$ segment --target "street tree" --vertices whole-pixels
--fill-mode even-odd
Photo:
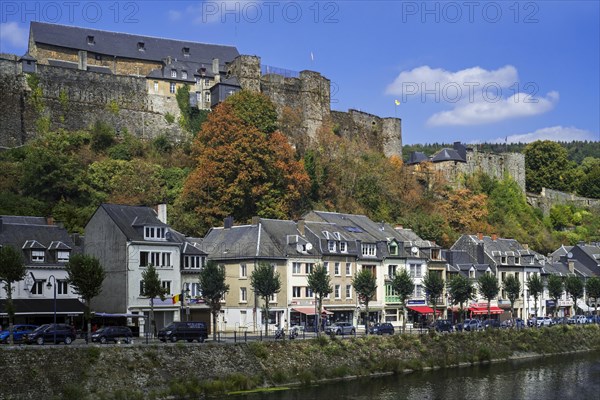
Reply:
[[[143,295],[150,299],[150,328],[154,337],[156,334],[156,324],[154,318],[154,301],[157,297],[164,301],[166,297],[166,288],[163,287],[158,273],[153,264],[149,264],[146,268],[146,270],[142,272],[142,277]]]
[[[395,275],[391,282],[391,286],[394,291],[399,298],[401,304],[402,304],[404,316],[402,330],[403,328],[403,333],[405,332],[407,316],[407,308],[406,303],[409,297],[413,294],[415,285],[414,286],[414,281],[406,269],[401,269],[400,272]]]
[[[26,276],[26,270],[21,253],[12,246],[8,245],[4,246],[0,246],[0,283],[2,283],[7,296],[6,310],[9,318],[9,342],[14,345],[13,328],[15,312],[12,296],[12,284],[21,280]]]
[[[438,300],[443,294],[445,284],[443,279],[440,273],[433,271],[428,271],[424,277],[423,281],[423,285],[431,303],[433,305],[434,313],[434,320],[438,319],[437,318],[437,304]]]
[[[497,280],[495,276],[491,273],[485,272],[478,280],[478,287],[479,291],[483,297],[487,300],[488,320],[491,315],[490,306],[491,300],[497,296],[499,292],[500,288]]]
[[[521,285],[519,279],[515,275],[511,274],[504,279],[502,284],[505,291],[510,302],[511,306],[511,316],[514,320],[514,303],[519,297],[521,290]]]
[[[543,292],[544,285],[539,275],[534,273],[528,278],[526,284],[528,289],[529,295],[533,296],[534,300],[534,304],[535,316],[537,319],[538,315],[538,309],[537,307],[539,298]]]
[[[265,313],[264,317],[265,323],[265,336],[268,336],[269,308],[269,301],[271,297],[280,291],[281,285],[280,274],[275,271],[275,267],[265,262],[259,262],[259,264],[251,274],[251,285],[256,295],[263,298],[265,306],[264,307]]]
[[[365,334],[368,335],[369,303],[375,296],[377,287],[375,274],[369,269],[367,268],[363,268],[355,274],[352,280],[352,284],[359,298],[365,305],[366,317],[364,321],[365,325]]]
[[[558,302],[562,295],[564,291],[564,283],[563,278],[557,275],[553,275],[548,276],[547,285],[549,297],[554,300],[554,317],[558,316],[557,315],[558,307]]]
[[[467,277],[462,275],[457,275],[449,280],[448,285],[448,291],[454,305],[460,305],[460,317],[462,323],[463,312],[465,303],[472,299],[474,299],[476,290],[474,286],[472,281]]]
[[[217,329],[217,318],[221,308],[221,303],[229,289],[229,285],[225,283],[226,277],[225,267],[219,267],[217,263],[211,260],[201,269],[199,276],[199,288],[202,298],[211,311],[213,323],[213,341],[216,341]]]
[[[600,300],[600,277],[594,276],[588,279],[585,285],[585,288],[588,298],[594,298],[595,302],[595,311],[596,321],[598,322],[597,317],[598,319],[598,303]]]
[[[584,292],[584,284],[582,280],[576,276],[571,275],[566,278],[564,283],[565,287],[565,291],[569,297],[571,297],[573,301],[573,315],[575,315],[577,310],[577,300],[583,296]]]
[[[316,327],[317,335],[319,335],[319,328],[321,325],[320,321],[322,309],[322,302],[323,298],[332,293],[333,289],[331,284],[331,280],[326,268],[322,265],[319,264],[314,267],[307,277],[308,286],[313,292],[317,300],[318,311],[316,315]]]
[[[87,342],[91,343],[91,300],[102,292],[102,284],[106,276],[106,273],[99,260],[93,256],[81,254],[74,254],[70,259],[65,268],[68,276],[67,281],[73,288],[74,292],[83,298],[86,306],[85,315],[87,322]]]

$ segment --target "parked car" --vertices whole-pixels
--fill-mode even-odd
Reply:
[[[208,333],[206,325],[204,322],[197,322],[190,321],[186,322],[173,322],[158,332],[158,339],[164,342],[168,340],[172,342],[176,342],[179,340],[186,340],[189,342],[196,340],[200,343],[204,342],[208,337]]]
[[[587,317],[588,323],[599,323],[600,325],[600,316],[588,315]]]
[[[99,329],[91,335],[92,342],[99,342],[103,344],[111,341],[116,343],[122,341],[128,343],[132,342],[133,335],[131,329],[125,326],[110,326],[108,327],[103,327]]]
[[[382,335],[385,334],[393,335],[394,333],[394,328],[392,324],[390,323],[376,323],[369,329],[369,333],[372,334]]]
[[[452,324],[450,320],[444,319],[439,319],[434,322],[433,327],[437,332],[453,332],[454,329]]]
[[[349,322],[337,322],[325,328],[325,333],[328,334],[341,335],[345,335],[349,334],[354,335],[356,331],[355,327]]]
[[[53,342],[56,344],[63,342],[68,345],[72,343],[76,338],[76,334],[75,330],[72,326],[65,324],[46,324],[39,327],[27,335],[26,343],[35,343],[42,345],[47,342]],[[53,341],[56,337],[56,342]]]
[[[482,322],[482,328],[485,329],[496,328],[500,328],[500,322],[496,319],[488,319]]]
[[[568,318],[566,317],[556,317],[551,321],[553,321],[552,325],[565,324],[569,323],[568,322]]]
[[[575,323],[578,324],[586,324],[587,322],[587,318],[583,315],[576,315],[575,318]]]
[[[35,325],[17,324],[13,326],[13,338],[15,343],[19,343],[24,341],[26,335],[35,330],[39,326]],[[0,332],[0,343],[8,343],[10,334],[8,329]]]
[[[552,318],[546,316],[544,317],[537,317],[536,323],[537,327],[548,326],[554,325],[553,324]]]
[[[482,326],[481,321],[480,321],[476,319],[468,319],[463,322],[463,329],[466,331],[472,331],[481,330]]]
[[[513,320],[509,319],[507,320],[503,320],[505,321],[500,322],[500,328],[503,329],[512,328],[514,325]]]

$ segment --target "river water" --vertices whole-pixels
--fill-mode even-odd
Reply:
[[[591,352],[514,361],[477,366],[422,372],[396,376],[390,376],[332,383],[278,392],[247,395],[233,398],[248,400],[305,400],[309,399],[340,400],[420,400],[424,399],[437,400],[513,400],[524,399],[541,400],[600,399],[600,352]]]

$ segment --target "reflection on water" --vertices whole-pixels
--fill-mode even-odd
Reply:
[[[525,399],[539,400],[600,399],[600,352],[591,352],[549,357],[544,359],[529,359],[474,367],[458,368],[378,378],[371,378],[353,381],[331,383],[318,386],[268,394],[258,394],[234,397],[241,400],[304,400],[308,399],[379,400],[417,400],[426,399],[461,400],[465,399],[480,400],[502,400]]]

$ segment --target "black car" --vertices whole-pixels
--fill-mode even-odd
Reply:
[[[133,335],[131,329],[125,326],[110,326],[101,328],[92,334],[91,338],[92,342],[99,342],[103,344],[111,341],[116,343],[122,341],[126,343],[132,342]]]
[[[483,329],[498,328],[502,327],[501,326],[500,321],[495,319],[488,319],[484,321],[483,321],[482,325]]]
[[[393,335],[394,333],[394,328],[392,324],[390,323],[377,323],[370,327],[369,329],[369,333],[372,334],[382,335],[385,334]]]
[[[444,319],[439,319],[434,322],[433,327],[437,332],[453,332],[454,329],[452,324],[450,320]]]
[[[51,342],[58,343],[63,342],[68,345],[72,343],[76,338],[76,334],[75,330],[72,326],[65,324],[46,324],[39,327],[27,335],[26,343],[36,343],[41,345],[47,342]]]
[[[208,333],[206,325],[204,322],[193,322],[173,322],[158,332],[158,339],[164,342],[169,340],[172,342],[176,342],[179,340],[186,340],[189,342],[196,340],[201,343],[208,337]]]

